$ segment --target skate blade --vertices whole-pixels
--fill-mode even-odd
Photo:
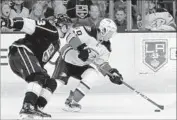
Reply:
[[[64,106],[66,107],[62,108],[63,111],[68,112],[80,112],[81,109],[79,108],[72,108],[68,106]]]
[[[17,120],[30,120],[34,119],[34,116],[27,114],[21,114]]]
[[[42,120],[43,118],[39,116],[26,114],[21,114],[19,118],[19,119],[16,120],[37,120],[35,119],[39,120]]]
[[[44,120],[48,120],[52,119],[52,117],[48,117],[38,116],[34,116],[34,119],[36,120],[37,119]]]
[[[53,118],[51,117],[44,117],[41,119],[46,120],[51,120]]]

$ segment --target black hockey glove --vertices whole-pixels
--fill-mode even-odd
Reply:
[[[1,15],[1,29],[3,27],[12,28],[11,24],[12,24],[10,19],[8,18],[2,17]]]
[[[84,43],[80,45],[80,47],[79,45],[77,49],[79,52],[78,58],[79,58],[83,61],[85,62],[85,60],[86,62],[89,56],[89,51],[86,47],[88,46]]]
[[[109,71],[113,76],[108,75],[110,79],[111,82],[116,84],[121,85],[122,83],[123,77],[122,76],[117,69],[113,68]]]

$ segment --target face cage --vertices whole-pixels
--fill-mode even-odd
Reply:
[[[64,25],[65,25],[68,27],[71,23],[72,25],[72,21],[71,20],[67,20],[63,22],[57,22],[57,18],[56,20],[56,24],[55,22],[56,26],[61,27]],[[63,25],[59,25],[62,24],[63,24]]]
[[[99,28],[98,27],[97,32],[103,36],[104,36],[105,32],[106,31],[104,31]]]
[[[61,19],[58,21],[63,21],[60,23],[67,24],[71,24],[72,22],[72,20],[68,17],[63,17],[65,16],[60,17],[59,18],[57,14],[55,17],[56,18],[56,22],[59,20],[57,19]]]
[[[100,38],[101,41],[105,41],[106,38],[106,42],[108,40],[115,35],[116,34],[112,31],[111,30],[107,31],[103,30],[105,31],[102,31],[98,28],[97,30],[100,35],[101,35]],[[110,35],[110,38],[109,37]],[[107,39],[107,37],[108,37],[108,38]]]

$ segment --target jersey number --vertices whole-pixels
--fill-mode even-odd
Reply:
[[[47,62],[53,54],[55,50],[54,46],[53,45],[52,43],[45,52],[44,50],[42,61],[45,62]]]
[[[46,23],[46,21],[42,20],[38,20],[37,23],[39,25],[45,25]]]
[[[77,30],[79,31],[76,31],[77,35],[82,35],[82,31],[81,30]]]

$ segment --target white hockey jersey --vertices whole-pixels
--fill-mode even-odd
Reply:
[[[79,58],[78,57],[79,52],[78,51],[73,49],[69,44],[67,44],[66,45],[62,47],[61,52],[62,58],[68,63],[78,66],[82,66],[90,64],[93,62],[94,62],[99,65],[103,64],[103,63],[108,61],[110,54],[111,51],[110,46],[110,42],[104,42],[100,43],[100,42],[96,40],[97,34],[96,30],[89,27],[83,26],[75,28],[69,32],[66,36],[66,39],[67,43],[69,43],[71,39],[74,35],[78,36],[78,37],[82,43],[85,43],[88,47],[90,49],[89,58],[88,60],[84,62]]]

